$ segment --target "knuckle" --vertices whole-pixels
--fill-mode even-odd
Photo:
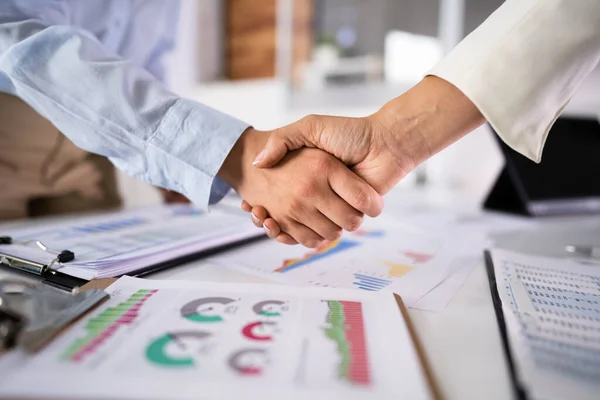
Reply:
[[[330,241],[334,241],[340,239],[342,235],[342,229],[338,227],[338,228],[333,229],[327,234],[326,239]]]
[[[354,231],[358,229],[361,225],[363,221],[363,216],[361,215],[351,215],[347,217],[346,224],[346,229],[349,231]]]
[[[310,197],[314,197],[317,193],[317,189],[316,185],[314,181],[304,181],[306,182],[298,183],[296,186],[296,195],[301,198]],[[296,202],[300,202],[297,199]]]
[[[311,166],[313,171],[320,174],[325,172],[329,170],[331,166],[331,160],[329,156],[328,156],[324,153],[316,155],[313,160],[312,159]]]
[[[309,114],[300,119],[305,124],[309,126],[311,126],[316,122],[318,118],[317,115],[313,114]]]
[[[354,195],[354,203],[356,208],[362,211],[366,210],[371,204],[371,200],[368,194],[363,191],[364,190],[358,190]]]
[[[314,239],[306,239],[303,244],[307,247],[310,248],[316,248],[320,242],[320,240]]]
[[[305,214],[305,208],[301,200],[297,199],[292,199],[287,208],[286,217],[290,222],[296,220],[302,220],[302,218]]]

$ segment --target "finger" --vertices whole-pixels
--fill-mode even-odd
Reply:
[[[263,221],[268,217],[267,212],[264,208],[260,207],[253,207],[251,212],[250,213],[250,218],[252,218],[252,223],[258,228],[262,228],[263,226]]]
[[[309,228],[325,240],[332,241],[339,239],[342,233],[342,228],[333,222],[317,209],[312,211],[304,213],[301,217],[295,220],[298,222]],[[331,196],[336,194],[330,191]],[[339,203],[341,204],[344,202],[340,199]]]
[[[291,237],[291,236],[286,233],[281,233],[281,234],[277,236],[276,240],[280,243],[288,245],[296,245],[299,243]]]
[[[268,218],[269,216],[265,208],[260,206],[257,206],[252,208],[251,215],[253,223],[258,227],[263,227],[264,221],[264,220]]]
[[[271,218],[266,218],[263,223],[263,227],[270,238],[275,238],[281,233],[281,229],[279,225],[275,220]]]
[[[250,212],[252,211],[252,207],[249,203],[244,200],[242,200],[241,206],[242,210],[246,212]]]
[[[369,185],[340,162],[336,167],[330,169],[328,177],[329,183],[334,192],[351,206],[355,209],[369,216],[374,217],[378,216],[383,210],[383,198]]]
[[[300,223],[296,221],[290,220],[284,224],[280,224],[283,231],[292,237],[296,241],[306,247],[311,248],[315,248],[322,245],[326,240],[311,229]]]
[[[272,132],[269,137],[265,146],[252,164],[260,168],[267,168],[276,165],[290,151],[305,147],[316,147],[316,132],[318,128],[318,118],[314,116],[308,116],[292,124]]]
[[[338,226],[347,231],[354,231],[359,228],[363,221],[363,213],[353,208],[344,200],[335,193],[331,191],[331,195],[326,198],[322,203],[319,203],[317,207],[322,214]]]

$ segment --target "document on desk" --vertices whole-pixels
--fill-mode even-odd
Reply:
[[[263,235],[263,231],[253,226],[246,215],[214,209],[209,212],[204,212],[190,205],[161,205],[126,211],[122,211],[96,216],[79,218],[38,227],[36,222],[33,228],[29,225],[24,228],[1,232],[1,236],[11,236],[15,244],[9,245],[0,245],[0,252],[46,264],[61,250],[67,249],[75,253],[75,260],[53,267],[58,271],[73,276],[89,280],[95,278],[112,277],[130,273],[158,263],[165,262],[187,255]],[[45,251],[35,245],[36,240],[48,248],[50,252]]]
[[[359,231],[345,232],[341,239],[326,244],[320,248],[313,250],[298,246],[294,247],[286,246],[272,241],[253,244],[211,258],[212,261],[221,265],[284,283],[309,286],[347,288],[368,291],[392,291],[401,295],[406,305],[412,307],[426,294],[446,279],[458,268],[455,261],[471,243],[460,238],[446,239],[421,233],[400,224],[393,220],[368,220]]]
[[[181,399],[299,399],[312,398],[335,399],[432,399],[434,395],[418,350],[413,341],[407,321],[392,294],[318,288],[298,288],[273,285],[233,284],[146,280],[124,277],[106,289],[111,299],[77,323],[38,354],[32,356],[17,352],[9,353],[0,358],[0,397],[56,398]]]
[[[511,356],[518,382],[532,399],[600,399],[600,265],[584,264],[571,260],[530,256],[502,250],[492,250],[491,256],[498,294],[505,322]]]

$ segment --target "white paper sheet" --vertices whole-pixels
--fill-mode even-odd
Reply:
[[[197,399],[202,398],[238,399],[298,399],[302,398],[345,399],[430,399],[431,395],[412,341],[394,298],[391,294],[320,288],[298,288],[269,285],[200,283],[174,281],[157,281],[123,278],[107,289],[111,299],[80,321],[36,356],[27,356],[16,351],[0,357],[0,397],[17,396],[67,398]]]
[[[60,222],[39,228],[27,228],[4,232],[17,242],[32,241],[31,243],[0,246],[0,251],[46,264],[61,250],[68,249],[75,253],[75,260],[56,267],[60,271],[70,275],[86,279],[116,276],[178,257],[264,234],[261,230],[254,227],[246,215],[213,210],[209,213],[202,212],[190,205],[163,205],[130,211],[117,212],[99,216],[81,218],[68,223]],[[53,251],[49,254],[37,247],[33,241],[39,241]]]
[[[388,290],[400,294],[407,306],[413,306],[423,296],[450,276],[456,268],[452,263],[454,259],[462,254],[464,246],[468,246],[470,242],[458,237],[452,240],[430,235],[424,235],[409,227],[399,224],[393,219],[369,220],[361,230],[349,233],[345,232],[341,239],[313,251],[299,246],[294,247],[284,246],[273,241],[261,242],[213,257],[211,261],[232,268],[282,282],[306,286],[348,288],[369,291]]]
[[[568,259],[559,259],[530,256],[503,250],[493,250],[492,255],[498,291],[507,328],[512,355],[520,378],[532,399],[598,399],[600,394],[600,266],[587,266]]]

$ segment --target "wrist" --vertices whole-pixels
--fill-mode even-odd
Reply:
[[[377,128],[386,139],[388,144],[398,155],[412,160],[414,167],[448,146],[483,123],[485,119],[471,101],[458,89],[448,82],[435,76],[427,76],[418,84],[404,94],[388,102],[370,118],[376,121]]]
[[[222,165],[217,175],[231,186],[238,194],[246,181],[248,168],[252,167],[252,162],[266,143],[268,135],[263,132],[258,131],[252,128],[248,128],[242,134],[232,148]]]

